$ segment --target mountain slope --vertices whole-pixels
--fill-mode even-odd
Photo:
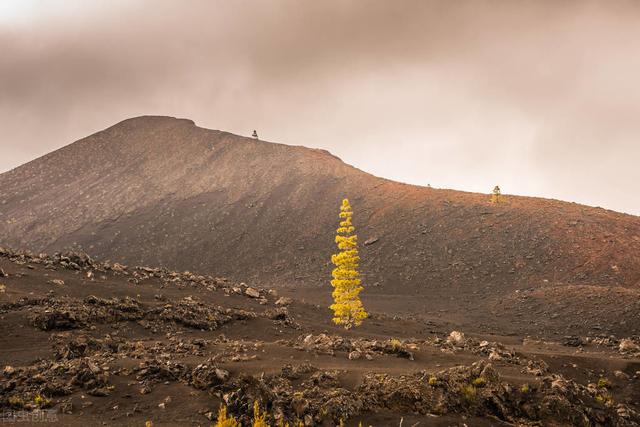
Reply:
[[[80,249],[100,258],[132,264],[148,264],[215,274],[282,287],[292,286],[326,299],[338,205],[343,197],[349,197],[355,212],[354,221],[362,241],[379,239],[362,247],[362,268],[370,304],[375,308],[396,302],[391,311],[408,311],[432,314],[442,310],[472,319],[474,312],[517,319],[521,312],[537,311],[540,318],[555,319],[568,309],[572,317],[563,323],[568,330],[584,316],[571,304],[553,311],[553,305],[567,298],[602,301],[595,307],[638,323],[636,298],[640,285],[640,218],[555,200],[509,196],[499,206],[490,205],[486,195],[418,187],[378,178],[351,167],[325,151],[265,142],[197,127],[192,121],[167,117],[140,117],[124,121],[0,176],[0,244],[42,251]],[[619,292],[632,292],[622,299],[629,304],[620,304]],[[405,295],[412,298],[397,301],[393,298]]]

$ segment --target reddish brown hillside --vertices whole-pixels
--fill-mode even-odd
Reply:
[[[591,207],[545,199],[508,196],[503,204],[491,206],[486,195],[405,185],[369,175],[346,164],[325,151],[264,142],[219,131],[198,128],[192,121],[163,117],[142,117],[127,120],[0,176],[0,244],[36,250],[80,249],[102,259],[223,275],[248,282],[304,289],[303,295],[326,298],[337,207],[344,196],[351,200],[361,241],[378,240],[362,247],[363,269],[366,280],[365,303],[377,310],[419,312],[432,316],[447,313],[455,320],[482,328],[504,317],[510,324],[542,331],[553,328],[561,333],[580,327],[636,328],[640,323],[637,299],[640,282],[640,218]],[[607,315],[601,320],[587,321],[582,311],[570,303],[575,296],[600,301],[597,305]]]

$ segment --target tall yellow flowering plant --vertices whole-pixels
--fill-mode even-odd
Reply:
[[[348,200],[344,199],[341,206],[339,216],[341,220],[335,240],[340,251],[339,253],[332,255],[332,262],[336,267],[332,272],[333,279],[331,283],[334,289],[332,295],[335,303],[330,306],[334,313],[333,322],[348,329],[360,325],[368,316],[359,297],[360,293],[363,289],[358,271],[359,261],[357,246],[357,235],[354,234],[355,228],[352,223],[352,210]]]

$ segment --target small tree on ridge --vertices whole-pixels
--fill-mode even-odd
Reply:
[[[500,202],[501,196],[501,191],[498,185],[496,185],[493,190],[492,193],[491,199],[491,203],[496,204]]]

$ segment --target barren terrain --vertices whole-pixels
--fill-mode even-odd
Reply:
[[[0,176],[0,245],[37,251],[81,250],[101,260],[136,265],[149,265],[228,277],[237,281],[256,282],[326,305],[330,296],[326,290],[339,202],[348,196],[354,209],[354,223],[360,236],[365,306],[390,313],[443,317],[475,331],[539,335],[577,333],[640,333],[640,217],[560,201],[507,195],[499,205],[491,205],[487,195],[406,185],[376,177],[349,166],[325,151],[273,143],[197,127],[190,120],[150,116],[126,120]]]
[[[342,419],[352,426],[361,421],[375,426],[402,425],[638,425],[640,421],[640,339],[636,337],[602,336],[571,336],[559,341],[493,334],[453,333],[445,319],[428,321],[412,316],[401,318],[377,312],[360,328],[349,332],[330,324],[328,308],[289,299],[259,286],[185,272],[177,273],[162,269],[101,263],[79,254],[57,254],[51,257],[1,249],[0,334],[0,405],[6,418],[39,412],[62,425],[142,425],[150,419],[156,425],[209,425],[222,401],[235,414],[249,418],[254,400],[276,417],[292,421],[299,418],[309,425],[334,425]]]
[[[335,425],[342,419],[348,425],[401,426],[579,425],[640,426],[640,217],[560,201],[506,195],[498,205],[490,204],[488,195],[412,186],[378,178],[349,166],[326,151],[276,144],[198,127],[188,120],[165,117],[138,117],[120,123],[0,176],[0,416],[6,421],[45,419],[63,425],[212,425],[221,402],[246,423],[256,400],[270,414],[270,422],[302,420],[305,425]],[[346,331],[330,323],[330,275],[338,206],[343,197],[350,198],[359,239],[364,282],[363,303],[372,316],[358,329]]]

